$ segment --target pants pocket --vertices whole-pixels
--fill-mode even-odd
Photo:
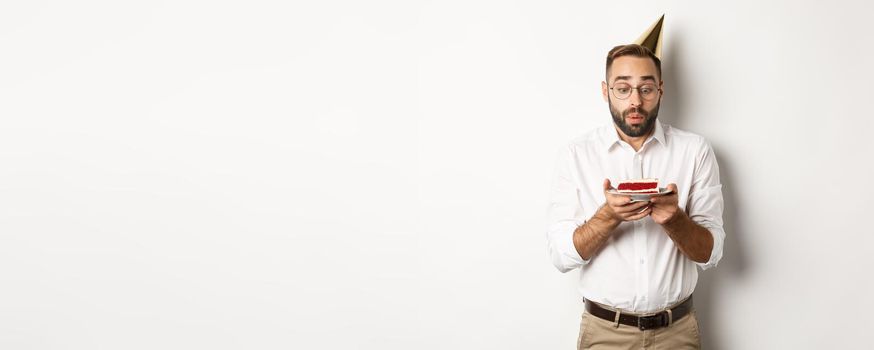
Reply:
[[[582,350],[587,328],[590,320],[588,320],[589,315],[588,314],[584,312],[581,318],[580,328],[578,338],[577,344],[577,348],[578,350]]]
[[[698,344],[698,348],[700,349],[701,343],[700,331],[698,319],[696,314],[694,310],[689,314],[692,318],[692,332]]]

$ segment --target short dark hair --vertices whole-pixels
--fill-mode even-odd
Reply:
[[[627,45],[620,45],[615,47],[608,52],[606,63],[606,79],[609,79],[609,71],[613,62],[616,58],[624,56],[643,57],[648,57],[654,61],[658,74],[660,80],[662,76],[661,61],[649,48],[636,44],[629,44]]]

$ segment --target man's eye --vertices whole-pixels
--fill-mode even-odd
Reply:
[[[652,88],[644,87],[645,88],[641,88],[640,91],[641,93],[646,95],[652,93],[653,91],[653,89]]]
[[[616,90],[621,94],[625,94],[629,92],[630,90],[630,88],[627,88],[621,87]]]

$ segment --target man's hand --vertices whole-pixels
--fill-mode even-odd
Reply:
[[[676,218],[679,212],[681,212],[678,206],[678,192],[677,185],[673,183],[668,185],[667,189],[672,191],[669,195],[659,196],[654,196],[649,199],[652,206],[652,210],[651,215],[654,222],[663,225]]]
[[[573,235],[574,246],[581,257],[585,260],[591,259],[613,234],[615,229],[624,221],[632,221],[641,219],[649,215],[652,210],[649,202],[632,202],[629,196],[607,193],[612,187],[609,179],[605,179],[603,185],[606,202],[588,221],[576,228]]]
[[[623,195],[619,195],[608,193],[608,190],[613,189],[609,179],[605,179],[603,184],[604,194],[606,198],[606,204],[602,209],[614,220],[618,222],[627,221],[635,221],[643,218],[651,214],[653,210],[649,202],[632,202],[631,196]],[[676,195],[673,202],[676,203]]]
[[[667,234],[672,239],[683,254],[693,261],[700,263],[706,263],[710,259],[714,243],[712,233],[707,229],[701,226],[690,219],[685,212],[678,207],[678,192],[676,184],[668,184],[668,189],[673,190],[670,195],[651,197],[651,202],[653,206],[653,210],[651,216],[654,221],[662,226]]]

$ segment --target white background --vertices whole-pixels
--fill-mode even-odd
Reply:
[[[388,1],[374,2],[154,1],[6,2],[0,9],[0,329],[0,349],[573,349],[582,308],[573,273],[561,274],[551,266],[546,252],[545,210],[555,154],[569,139],[610,120],[600,92],[605,54],[612,46],[632,41],[660,15],[666,13],[663,59],[666,91],[660,116],[663,121],[707,137],[716,151],[724,184],[726,243],[721,266],[703,273],[695,296],[708,349],[809,349],[866,347],[874,308],[871,272],[872,129],[871,7],[860,1],[707,3],[688,1],[602,2],[566,1]]]

